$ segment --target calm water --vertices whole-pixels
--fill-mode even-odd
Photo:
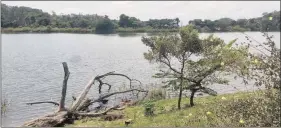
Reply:
[[[133,78],[137,78],[145,84],[155,83],[159,83],[161,80],[156,80],[150,77],[157,71],[157,65],[153,65],[143,59],[143,53],[149,49],[141,43],[141,36],[146,34],[120,34],[106,35],[84,34],[2,34],[2,96],[8,99],[10,103],[9,109],[2,120],[3,126],[19,126],[25,121],[50,113],[56,109],[53,105],[45,104],[28,106],[24,103],[38,101],[59,101],[60,97],[62,80],[63,80],[63,70],[61,62],[67,62],[71,73],[68,83],[67,98],[67,103],[70,104],[72,95],[77,96],[91,78],[94,76],[113,71],[126,74]],[[252,90],[253,86],[245,86],[237,81],[232,81],[229,86],[222,85],[213,87],[220,93],[228,93],[240,90]],[[240,33],[215,33],[215,35],[227,41],[238,38],[238,42],[245,41],[245,36]],[[255,32],[246,33],[260,42],[264,40],[261,33]],[[120,89],[125,81],[115,78],[108,80],[116,84],[115,89]],[[280,48],[280,32],[271,34],[275,36],[274,40]],[[91,97],[97,96],[97,88],[95,85],[90,92]],[[202,37],[209,35],[203,32]],[[238,87],[235,89],[231,86]]]

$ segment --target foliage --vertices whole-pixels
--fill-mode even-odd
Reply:
[[[134,119],[134,123],[131,124],[131,127],[173,127],[177,126],[184,127],[236,127],[246,126],[250,127],[254,126],[261,127],[269,126],[269,125],[263,125],[271,122],[275,122],[270,125],[276,127],[277,119],[280,113],[280,107],[279,105],[279,109],[277,104],[281,102],[276,100],[276,93],[272,94],[275,98],[273,101],[277,101],[278,102],[272,102],[272,104],[259,104],[259,102],[264,103],[270,101],[271,97],[267,97],[266,92],[262,91],[258,91],[254,92],[241,92],[232,94],[228,94],[220,95],[216,97],[209,97],[211,96],[196,98],[198,105],[195,107],[188,108],[177,111],[172,109],[176,103],[178,99],[169,99],[161,100],[154,102],[154,116],[150,117],[144,116],[143,111],[144,111],[142,106],[136,106],[127,108],[123,111],[125,115],[126,119],[117,120],[109,122],[107,121],[102,121],[98,118],[93,118],[89,121],[79,120],[74,122],[74,124],[70,127],[85,127],[89,126],[94,127],[120,127],[124,126],[124,120],[130,119]],[[274,113],[272,110],[279,110],[279,112]],[[240,121],[244,121],[244,124],[241,124]],[[188,98],[183,100],[189,100]],[[268,114],[269,118],[266,118]],[[249,116],[251,118],[246,118]]]
[[[235,126],[256,127],[280,127],[280,102],[281,104],[280,93],[276,90],[266,90],[259,93],[255,93],[255,95],[251,95],[242,99],[234,99],[230,102],[226,102],[219,104],[218,108],[221,108],[216,112],[219,118],[223,119],[222,121],[224,122],[224,126],[231,126],[231,127]],[[241,120],[242,118],[245,123],[244,124],[240,124],[232,125]]]
[[[242,44],[246,46],[250,49],[252,49],[252,52],[245,53],[245,55],[249,56],[249,57],[245,59],[243,68],[233,72],[237,72],[240,76],[243,76],[244,83],[247,84],[249,80],[253,80],[256,82],[253,84],[259,87],[262,86],[266,88],[267,89],[275,88],[280,89],[280,49],[276,47],[276,45],[274,41],[272,41],[273,36],[268,35],[268,33],[264,31],[263,35],[266,39],[266,41],[265,42],[261,42],[254,39],[246,34],[245,35],[245,36],[248,41]]]
[[[151,100],[148,101],[143,104],[144,108],[144,115],[147,116],[153,116],[154,114],[154,109],[155,103],[154,105],[153,101],[149,101]]]
[[[114,24],[109,20],[111,19],[107,18],[105,19],[104,19],[99,22],[98,23],[96,26],[95,31],[96,33],[101,34],[113,33],[114,31]]]
[[[248,50],[246,47],[242,46],[232,47],[236,40],[234,40],[227,44],[222,40],[211,35],[205,39],[200,39],[197,31],[196,31],[192,25],[181,28],[179,35],[173,34],[165,34],[161,36],[156,36],[148,38],[144,37],[142,39],[143,43],[150,48],[148,52],[144,53],[144,57],[151,62],[158,62],[166,66],[166,72],[164,69],[160,69],[160,72],[153,77],[160,78],[166,78],[169,80],[164,83],[167,83],[165,87],[171,87],[180,91],[179,96],[179,100],[178,107],[180,110],[181,94],[184,89],[191,90],[190,105],[192,106],[194,105],[193,101],[194,95],[197,91],[201,91],[207,93],[211,95],[216,95],[215,91],[205,86],[213,83],[226,84],[228,81],[220,77],[217,72],[222,73],[232,72],[234,70],[239,69],[244,66],[245,62],[246,54]],[[176,62],[178,65],[177,67],[171,64]],[[196,57],[199,59],[194,59],[191,57]]]
[[[51,32],[60,33],[93,33],[96,31],[93,29],[75,28],[58,28],[39,27],[34,28],[28,27],[24,27],[14,28],[8,27],[10,28],[2,28],[1,31],[5,33],[30,33],[28,32],[37,33],[47,33]]]
[[[212,20],[207,20],[201,21],[203,20],[199,19],[190,20],[189,23],[190,24],[194,25],[197,30],[201,32],[213,32],[217,31],[222,32],[243,31],[280,31],[280,11],[273,11],[275,12],[267,13],[263,13],[263,16],[261,17],[246,19],[239,19],[235,21],[235,20],[228,18],[222,18],[217,20],[211,21]],[[272,17],[272,20],[269,19],[269,17]]]
[[[52,28],[79,28],[83,30],[87,29],[92,30],[96,28],[96,26],[106,19],[106,17],[95,14],[90,15],[88,14],[84,15],[80,14],[57,14],[54,12],[51,14],[42,11],[42,10],[26,7],[8,6],[4,4],[1,4],[1,28],[13,28],[24,27],[37,28],[50,26]],[[265,31],[280,31],[280,11],[276,11],[271,13],[264,13],[262,17],[255,18],[249,19],[240,19],[236,21],[229,18],[224,18],[213,21],[207,19],[203,21],[200,19],[191,20],[189,23],[195,25],[195,28],[200,32],[230,31],[240,31],[241,28],[252,31],[257,31],[261,30]],[[124,14],[120,14],[119,19],[109,19],[114,25],[114,29],[121,28],[115,31],[130,32],[149,32],[170,31],[177,31],[179,27],[180,20],[179,18],[169,19],[150,19],[147,21],[142,21],[135,17],[131,17]],[[268,17],[273,17],[270,21]],[[131,30],[131,28],[135,29],[137,30]]]
[[[135,28],[128,28],[130,27],[124,28],[120,27],[116,29],[116,32],[125,33],[129,33],[134,32],[141,33],[145,32],[149,33],[160,32],[177,32],[180,30],[175,28],[176,29],[155,29],[151,27],[147,27]]]

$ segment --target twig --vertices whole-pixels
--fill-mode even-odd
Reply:
[[[25,103],[28,105],[38,104],[47,103],[52,104],[58,106],[59,106],[59,103],[51,101],[44,101],[42,102],[37,102]]]

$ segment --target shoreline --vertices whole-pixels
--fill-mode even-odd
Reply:
[[[28,34],[32,33],[36,34],[40,34],[59,33],[67,33],[84,34],[98,34],[100,33],[96,33],[94,29],[76,28],[55,28],[39,27],[35,28],[23,27],[21,28],[1,28],[1,33],[4,34]],[[170,32],[177,32],[180,30],[178,29],[153,29],[139,28],[135,29],[129,28],[118,28],[112,33],[101,33],[104,34],[119,34],[119,33],[123,34],[130,33],[153,33]],[[198,32],[201,33],[223,33],[240,32],[262,32],[260,31],[213,31],[211,32]],[[271,32],[281,32],[279,31],[268,31]]]

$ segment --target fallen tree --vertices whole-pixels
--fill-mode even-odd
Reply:
[[[62,63],[64,70],[64,81],[63,79],[61,98],[59,103],[52,101],[47,101],[27,103],[28,105],[39,104],[47,103],[48,104],[52,104],[56,106],[58,106],[58,110],[52,114],[47,115],[27,122],[23,124],[23,126],[34,127],[60,127],[65,125],[66,124],[73,123],[73,121],[80,118],[89,117],[97,117],[105,115],[109,112],[113,110],[120,110],[124,109],[124,106],[118,105],[116,105],[105,110],[101,112],[89,112],[88,110],[89,106],[93,104],[94,103],[99,102],[105,99],[114,95],[131,92],[137,92],[137,96],[140,92],[144,93],[144,97],[147,95],[148,91],[141,89],[141,82],[135,79],[132,79],[126,75],[113,72],[111,72],[98,76],[92,78],[94,79],[91,79],[77,98],[73,97],[74,103],[68,108],[65,107],[65,102],[67,87],[67,83],[70,73],[66,62]],[[112,84],[107,83],[103,81],[105,77],[109,77],[111,76],[119,76],[125,78],[129,80],[129,89],[121,91],[115,92],[111,92],[98,98],[94,99],[92,99],[86,98],[87,95],[92,86],[97,82],[98,82],[99,95],[100,94],[102,93],[102,88],[104,85],[108,86],[108,92],[111,90]],[[132,85],[133,80],[139,83],[140,84],[138,88],[134,88]],[[141,100],[144,99],[143,97]]]

